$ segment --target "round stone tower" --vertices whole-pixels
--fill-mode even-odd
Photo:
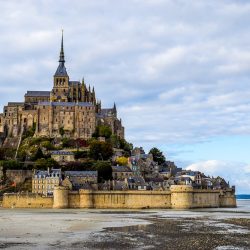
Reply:
[[[173,185],[170,187],[171,195],[171,207],[177,209],[185,209],[192,208],[193,206],[193,188],[192,186],[184,185]]]
[[[53,208],[68,208],[69,206],[68,195],[69,191],[68,187],[59,186],[55,186],[57,187],[54,187],[54,195]]]

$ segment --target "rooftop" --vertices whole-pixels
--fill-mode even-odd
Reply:
[[[45,97],[49,97],[50,95],[50,91],[26,91],[28,92],[24,95],[27,97],[42,97],[40,96]]]
[[[71,107],[75,106],[88,107],[94,107],[93,104],[92,104],[88,102],[39,102],[38,105],[43,106],[64,106],[68,107],[67,106]]]
[[[112,171],[115,172],[132,172],[131,168],[127,166],[112,166]]]
[[[87,176],[96,176],[97,178],[98,172],[96,171],[65,171],[65,176],[84,176],[82,177]]]
[[[74,155],[74,153],[69,151],[51,151],[51,155]]]

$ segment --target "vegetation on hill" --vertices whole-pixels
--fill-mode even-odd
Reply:
[[[116,164],[118,164],[120,166],[127,166],[128,164],[128,157],[120,156],[122,157],[118,157],[116,160]]]
[[[158,148],[155,147],[153,148],[149,151],[150,152],[148,153],[153,155],[153,160],[159,164],[157,165],[159,165],[163,164],[166,160],[165,156],[163,154]]]
[[[113,153],[113,148],[111,143],[109,142],[101,142],[96,140],[92,140],[90,144],[89,150],[89,154],[90,158],[91,158],[95,160],[108,160],[112,157]]]
[[[92,137],[96,138],[101,137],[106,137],[104,138],[109,139],[111,137],[112,133],[112,131],[110,127],[105,125],[100,125],[96,127],[95,131],[92,136]]]

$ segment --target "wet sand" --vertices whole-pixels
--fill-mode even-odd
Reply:
[[[10,210],[4,209],[0,209],[0,249],[114,249],[207,249],[216,249],[220,250],[229,249],[250,249],[250,202],[248,201],[239,206],[237,209],[210,209],[188,210],[134,210],[130,211],[124,210],[55,210],[45,209],[41,210],[27,209],[16,209]]]

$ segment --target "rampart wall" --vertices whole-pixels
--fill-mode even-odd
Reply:
[[[16,193],[18,194],[4,194],[2,206],[5,208],[52,208],[53,204],[53,197],[43,197],[37,194],[30,193],[26,194],[22,194]]]
[[[151,208],[164,209],[171,208],[178,209],[201,208],[224,207],[236,207],[236,199],[233,190],[229,189],[225,191],[217,190],[196,190],[191,187],[182,185],[178,185],[174,186],[171,186],[170,191],[97,191],[81,190],[78,192],[73,192],[64,187],[56,187],[54,190],[54,197],[43,197],[37,194],[4,194],[3,201],[3,207],[8,208],[69,208],[87,208],[110,209],[134,209]]]

